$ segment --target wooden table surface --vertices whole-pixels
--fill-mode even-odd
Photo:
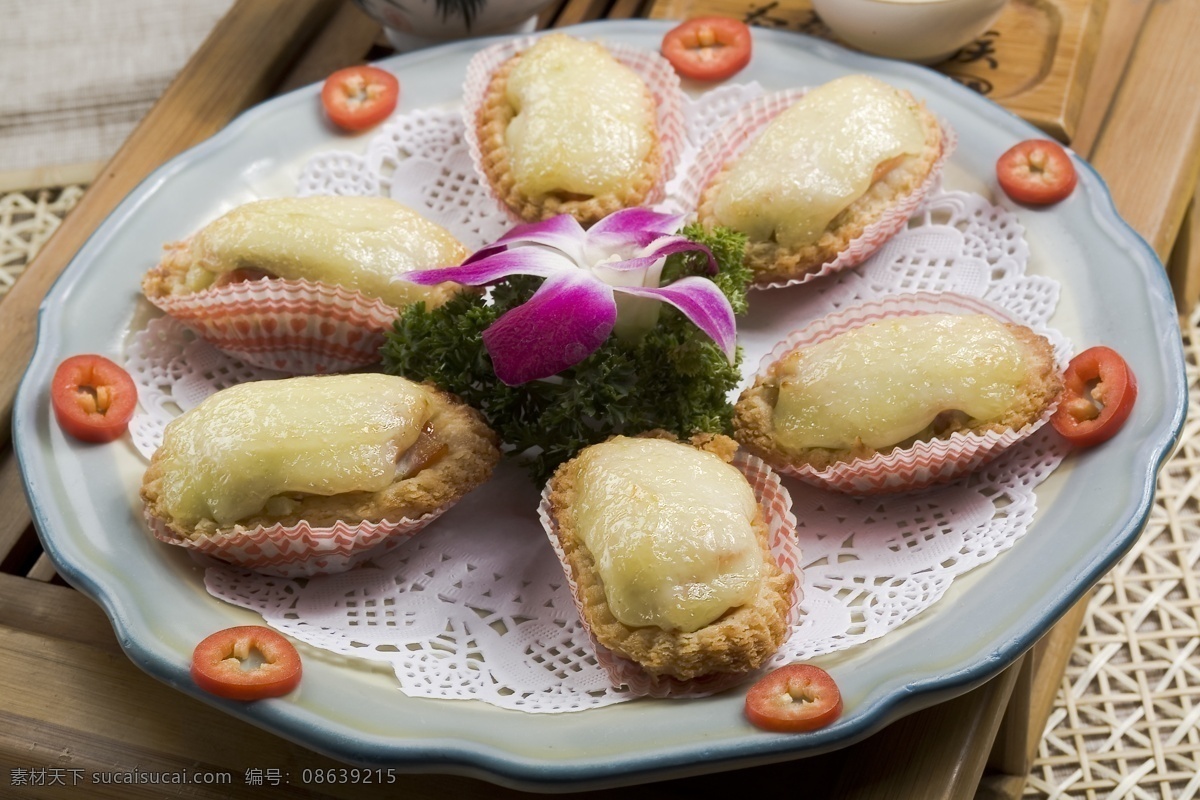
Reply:
[[[61,582],[34,537],[6,426],[0,448],[0,691],[0,797],[39,797],[504,797],[521,793],[464,777],[394,774],[394,782],[372,788],[346,782],[298,787],[301,771],[343,766],[183,695],[145,675],[122,652],[105,616],[91,600]],[[33,349],[37,306],[59,272],[115,205],[155,167],[217,131],[241,110],[282,91],[320,79],[335,68],[379,56],[379,28],[344,0],[239,0],[103,172],[0,305],[0,402],[9,417],[16,388]],[[1169,264],[1183,303],[1193,302],[1200,263],[1193,201],[1200,164],[1200,64],[1187,39],[1200,21],[1200,3],[1135,0],[1097,0],[1086,4],[1094,30],[1095,59],[1074,57],[1089,68],[1072,90],[1077,99],[1059,107],[1060,134],[1093,163],[1108,183],[1119,210]],[[1081,602],[1028,654],[983,687],[908,717],[864,741],[831,754],[793,762],[621,790],[624,797],[692,797],[704,789],[725,793],[766,788],[832,798],[923,798],[1018,797],[1084,610]],[[712,1],[563,0],[541,16],[542,26],[558,26],[605,17],[654,16],[685,17]],[[221,783],[167,787],[146,783],[96,785],[96,774],[137,779],[136,771],[178,773]],[[748,4],[727,0],[728,13],[804,10],[807,2]]]

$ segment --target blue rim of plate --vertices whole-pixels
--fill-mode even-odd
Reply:
[[[1150,246],[1119,217],[1103,179],[1079,158],[1083,212],[1123,247],[1147,293],[1152,338],[1158,343],[1161,373],[1155,372],[1166,413],[1141,422],[1138,469],[1131,474],[1137,500],[1120,509],[1120,520],[1087,551],[1087,559],[1057,581],[1037,605],[995,632],[974,656],[948,670],[895,679],[848,706],[842,719],[823,730],[801,735],[736,734],[715,743],[702,737],[689,744],[628,753],[620,757],[535,758],[457,738],[404,741],[362,733],[280,700],[241,705],[207,696],[192,685],[176,654],[137,626],[138,616],[125,606],[129,599],[113,576],[93,574],[71,535],[56,526],[62,521],[48,484],[52,473],[38,449],[50,426],[44,395],[55,354],[46,329],[54,306],[72,291],[93,258],[102,253],[116,231],[179,172],[233,142],[271,110],[308,101],[317,89],[310,85],[246,111],[215,136],[166,163],[144,180],[93,233],[47,294],[39,312],[38,343],[16,398],[12,432],[30,507],[46,550],[66,580],[102,605],[127,655],[149,674],[226,712],[325,754],[355,764],[468,775],[503,784],[543,790],[595,788],[704,773],[819,754],[857,742],[904,715],[964,693],[998,674],[1043,635],[1133,544],[1148,519],[1157,475],[1181,434],[1187,403],[1187,384],[1177,318],[1166,273]],[[953,97],[955,107],[1017,140],[1043,135],[1013,114],[930,69],[861,55],[804,35],[755,28],[755,46],[792,49],[839,72],[870,70]],[[662,36],[674,23],[627,20],[588,23],[563,30],[585,36]],[[383,60],[383,66],[411,69],[448,53],[471,53],[501,38],[461,42]],[[1066,527],[1040,518],[1034,528]],[[979,570],[1015,557],[1010,551]],[[960,130],[960,154],[971,148]],[[1049,517],[1064,500],[1038,515]],[[1022,209],[1021,215],[1055,214]],[[1147,412],[1145,400],[1134,416]],[[578,712],[595,716],[606,709]],[[899,645],[911,651],[912,641]]]

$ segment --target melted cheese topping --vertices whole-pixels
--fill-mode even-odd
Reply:
[[[242,384],[220,391],[168,424],[158,456],[162,464],[162,497],[172,517],[188,525],[209,518],[224,526],[263,511],[271,497],[294,492],[327,496],[356,491],[379,491],[395,480],[398,459],[417,440],[430,413],[428,392],[421,386],[401,378],[378,374],[286,378]]]
[[[752,523],[758,506],[750,486],[739,471],[716,456],[682,444],[660,440],[619,437],[586,449],[579,457],[575,509],[578,534],[593,557],[613,616],[629,627],[654,626],[667,630],[694,631],[714,621],[727,611],[752,601],[762,582],[761,554]]]
[[[877,167],[903,154],[919,154],[925,147],[925,135],[916,106],[890,86],[868,76],[847,76],[818,87],[774,119],[734,164],[715,198],[714,213],[719,223],[742,232],[757,241],[775,241],[783,247],[793,248],[815,243],[836,216],[867,191],[873,181]]]
[[[253,202],[234,209],[199,231],[190,241],[192,266],[186,281],[193,292],[210,286],[221,274],[240,269],[256,269],[284,279],[305,279],[346,287],[399,308],[426,297],[433,288],[393,279],[399,271],[459,265],[468,252],[448,231],[395,201],[376,197],[315,196],[303,198],[281,198]]]
[[[602,46],[559,34],[544,37],[521,55],[507,82],[507,99],[516,114],[505,131],[511,169],[518,187],[531,198],[559,191],[596,197],[624,189],[638,173],[653,147],[657,115],[642,78],[611,56]]]
[[[875,450],[894,445],[921,432],[943,411],[959,411],[980,422],[1000,417],[1013,403],[1028,375],[1021,345],[1004,324],[984,315],[929,314],[915,317],[885,319],[844,333],[786,356],[777,367],[778,397],[774,413],[775,438],[783,447],[796,450],[813,447],[841,449],[854,446],[858,440]]]

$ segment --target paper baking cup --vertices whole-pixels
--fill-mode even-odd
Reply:
[[[658,132],[664,167],[663,175],[643,204],[647,206],[660,202],[665,198],[665,186],[674,175],[685,143],[686,131],[683,109],[683,96],[678,75],[671,66],[660,54],[618,43],[603,41],[601,45],[620,62],[638,74],[650,89],[657,111]],[[477,175],[502,212],[515,222],[523,221],[494,190],[483,168],[483,157],[477,134],[475,121],[494,72],[508,59],[533,45],[538,37],[531,36],[499,43],[477,53],[468,64],[463,87],[463,114],[466,144]]]
[[[703,143],[692,168],[679,185],[679,196],[686,209],[698,209],[703,192],[727,164],[735,160],[778,115],[789,108],[805,95],[807,89],[794,89],[759,96],[742,106],[733,118]],[[877,220],[865,228],[860,236],[854,239],[832,260],[821,265],[819,269],[795,278],[752,284],[751,288],[767,289],[798,285],[862,263],[905,226],[927,196],[939,185],[944,164],[956,146],[957,135],[947,122],[938,118],[942,133],[942,150],[925,181],[914,191],[902,197]]]
[[[583,614],[579,587],[559,542],[556,523],[550,512],[549,484],[543,491],[538,515],[564,571],[575,604],[599,664],[607,673],[612,684],[617,687],[625,686],[633,695],[657,697],[701,697],[720,692],[747,681],[763,671],[748,673],[721,673],[685,681],[669,676],[653,676],[636,662],[612,651],[596,641]],[[760,505],[768,528],[771,550],[781,570],[796,576],[790,595],[790,608],[786,624],[793,629],[800,619],[800,603],[803,597],[801,553],[796,534],[796,520],[791,511],[791,496],[781,484],[779,476],[761,459],[740,451],[732,463],[746,476]]]
[[[233,283],[192,294],[149,298],[154,304],[224,352],[253,366],[299,375],[341,372],[379,362],[381,346],[399,312],[384,302],[338,286],[304,280],[264,279]]]
[[[191,538],[182,537],[168,527],[164,521],[144,509],[144,516],[156,538],[169,544],[179,546],[262,574],[285,577],[307,577],[345,572],[370,558],[392,550],[436,519],[454,504],[448,504],[419,518],[354,524],[338,523],[331,527],[314,527],[305,522],[292,526],[277,525],[248,528],[238,526],[227,532]]]
[[[1057,401],[1048,407],[1038,419],[1020,429],[986,433],[956,432],[945,438],[922,442],[869,458],[835,464],[821,470],[808,465],[794,466],[778,463],[772,464],[779,472],[820,487],[857,495],[906,492],[953,480],[983,465],[1017,442],[1031,435],[1046,423],[1057,406]],[[1006,323],[1026,324],[1005,310],[976,297],[947,293],[918,292],[891,296],[845,309],[820,319],[782,341],[762,359],[755,378],[766,378],[772,365],[793,351],[813,345],[842,333],[882,319],[936,313],[985,314]]]

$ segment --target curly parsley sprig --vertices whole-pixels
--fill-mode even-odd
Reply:
[[[728,432],[733,412],[727,397],[740,380],[741,349],[732,365],[718,346],[677,310],[664,306],[658,324],[638,341],[629,344],[612,337],[586,359],[549,379],[508,386],[496,377],[480,335],[504,313],[528,300],[541,282],[537,278],[511,277],[492,287],[487,298],[476,294],[461,294],[432,311],[419,302],[405,310],[389,333],[382,352],[386,372],[439,385],[481,411],[503,440],[509,453],[524,462],[537,482],[545,481],[557,466],[585,447],[619,433],[633,434],[661,427],[685,438],[697,432]],[[669,256],[661,274],[663,285],[693,274],[710,277],[728,298],[736,314],[744,313],[751,274],[743,262],[745,236],[721,228],[711,233],[693,224],[680,233],[710,248],[720,266],[716,276],[707,276],[707,257],[692,251]]]

